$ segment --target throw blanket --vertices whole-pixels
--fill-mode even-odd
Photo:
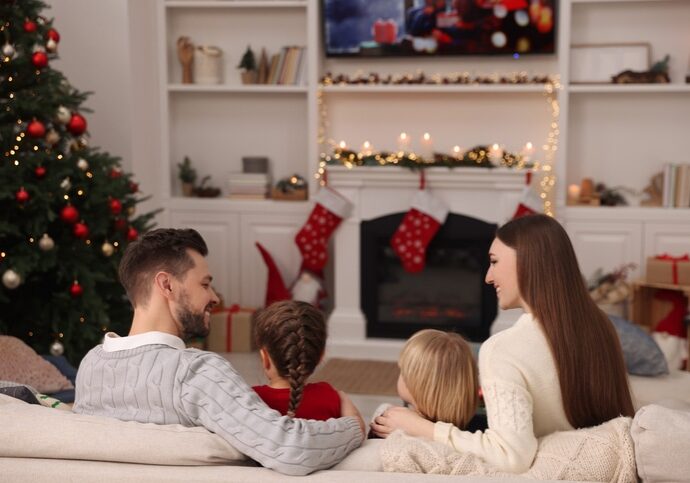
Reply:
[[[633,442],[630,433],[631,418],[620,417],[595,427],[559,432],[540,438],[537,452],[531,468],[520,476],[542,480],[566,480],[621,483],[637,483]],[[480,458],[472,454],[457,452],[442,443],[410,437],[397,430],[387,438],[381,448],[381,459],[385,471],[395,472],[507,477],[515,475],[497,471]]]

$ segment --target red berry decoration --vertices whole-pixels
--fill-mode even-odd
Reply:
[[[48,57],[46,53],[44,52],[38,51],[40,52],[35,52],[32,57],[32,62],[35,67],[40,69],[46,67],[48,64]]]
[[[30,20],[26,20],[23,25],[24,30],[28,33],[32,33],[36,31],[37,29],[37,24],[34,22]]]
[[[86,224],[85,224],[81,222],[75,224],[73,228],[73,232],[74,236],[81,239],[85,239],[87,238],[89,234],[89,230]]]
[[[56,42],[57,44],[60,40],[60,35],[57,30],[50,28],[46,35],[47,38]]]
[[[126,220],[123,218],[119,217],[115,219],[114,225],[116,230],[120,231],[124,231],[127,226]]]
[[[42,166],[37,166],[34,171],[35,175],[38,179],[42,179],[46,174],[46,168]]]
[[[46,132],[45,126],[42,122],[35,120],[28,123],[27,132],[30,137],[37,138],[41,138],[45,136]]]
[[[27,202],[30,198],[30,196],[28,192],[23,188],[25,187],[21,187],[16,193],[15,195],[16,199],[19,203],[23,203]]]
[[[79,219],[79,213],[76,208],[71,205],[66,205],[61,211],[60,215],[60,219],[65,223],[72,224],[76,223]]]
[[[86,131],[87,123],[84,117],[76,113],[73,113],[67,125],[67,129],[72,135],[77,136],[82,134]]]
[[[109,203],[109,207],[112,214],[115,215],[119,215],[122,211],[122,203],[117,199],[111,199]]]
[[[75,280],[71,286],[70,287],[69,292],[70,290],[70,294],[73,298],[77,298],[80,297],[83,293],[83,287]]]
[[[130,227],[127,232],[127,233],[126,237],[128,241],[135,241],[138,237],[138,232],[134,227]]]

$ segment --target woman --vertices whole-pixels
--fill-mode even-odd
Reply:
[[[518,473],[526,471],[531,465],[537,449],[537,438],[559,431],[594,426],[619,416],[633,416],[634,412],[621,349],[615,329],[588,294],[570,241],[565,231],[557,221],[545,215],[535,215],[512,220],[498,230],[489,252],[490,264],[485,281],[494,285],[501,309],[522,308],[525,312],[512,327],[489,338],[482,346],[479,357],[480,379],[488,416],[489,428],[483,432],[468,433],[443,422],[432,423],[406,408],[391,408],[372,422],[372,430],[382,438],[397,428],[410,434],[440,441],[459,451],[473,453],[502,471]]]

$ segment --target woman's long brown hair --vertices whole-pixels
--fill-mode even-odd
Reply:
[[[634,411],[621,346],[613,325],[590,297],[581,274],[573,247],[563,227],[554,219],[545,215],[533,215],[512,220],[498,229],[496,237],[506,245],[516,250],[518,283],[521,296],[532,311],[535,318],[542,326],[553,355],[558,373],[565,413],[571,425],[576,428],[595,426],[621,415],[633,417]]]
[[[290,397],[287,415],[293,417],[302,398],[303,390],[307,380],[314,371],[324,353],[327,336],[326,322],[322,312],[310,304],[298,301],[282,301],[273,304],[259,312],[254,323],[254,335],[257,347],[266,349],[279,375],[287,380],[290,386]]]

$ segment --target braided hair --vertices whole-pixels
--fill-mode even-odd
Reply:
[[[257,347],[266,349],[279,375],[287,380],[290,386],[290,397],[287,415],[293,417],[302,398],[303,390],[308,377],[313,373],[323,354],[327,336],[326,323],[322,312],[309,303],[292,300],[277,302],[264,309],[257,315],[254,325],[254,335]]]

